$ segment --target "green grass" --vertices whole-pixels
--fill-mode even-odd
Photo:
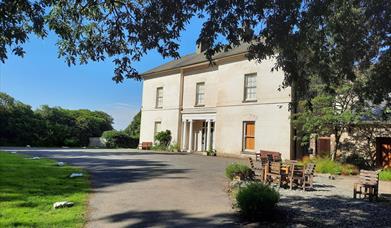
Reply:
[[[45,159],[32,160],[20,155],[6,153],[0,151],[0,227],[82,227],[85,222],[85,218],[87,207],[87,200],[89,188],[89,180],[87,175],[73,179],[66,177],[73,172],[82,172],[81,169],[69,166],[58,167],[54,161]],[[73,207],[68,208],[54,209],[52,204],[58,201],[71,201],[75,203]]]
[[[382,170],[379,174],[379,179],[383,181],[391,181],[391,169],[384,169],[386,170]]]
[[[351,164],[343,164],[339,162],[333,161],[330,158],[326,157],[319,157],[311,159],[307,158],[302,159],[301,164],[307,165],[310,161],[311,162],[315,163],[316,167],[315,166],[315,171],[318,173],[325,173],[335,175],[340,175],[338,174],[345,175],[356,175],[360,172],[359,171],[357,167]]]

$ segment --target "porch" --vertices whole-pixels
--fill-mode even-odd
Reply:
[[[181,150],[189,152],[203,152],[207,151],[211,149],[215,149],[215,114],[185,114],[182,116],[181,137]]]

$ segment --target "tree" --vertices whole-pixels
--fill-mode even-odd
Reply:
[[[326,86],[325,90],[333,90],[333,84],[339,85],[342,79],[354,81],[359,74],[365,73],[371,79],[362,95],[377,103],[390,99],[391,85],[391,52],[390,48],[391,38],[391,0],[346,0],[314,1],[294,0],[290,1],[234,0],[172,0],[156,1],[94,0],[61,1],[39,0],[35,1],[19,0],[5,0],[0,3],[0,60],[5,61],[8,48],[16,55],[24,56],[22,45],[32,33],[45,38],[48,29],[58,35],[59,56],[63,57],[69,65],[79,63],[84,64],[90,61],[101,61],[109,57],[113,58],[116,65],[113,78],[117,83],[127,78],[140,78],[139,74],[132,66],[132,61],[137,61],[150,50],[156,50],[164,57],[177,58],[181,33],[192,17],[204,18],[204,22],[197,42],[209,48],[204,54],[211,60],[216,52],[229,49],[243,42],[251,43],[248,58],[261,61],[273,55],[277,61],[274,69],[283,69],[286,77],[282,86],[295,86],[294,100],[312,98],[308,91],[310,78],[317,75]]]
[[[107,131],[103,132],[102,136],[106,141],[106,147],[111,148],[119,148],[117,147],[124,148],[136,148],[138,145],[138,139],[135,139],[129,136],[129,135],[122,131],[110,130],[111,131]]]
[[[113,118],[104,112],[85,110],[69,110],[58,107],[50,107],[45,105],[38,109],[33,111],[30,106],[16,100],[10,96],[4,93],[0,93],[0,145],[21,146],[29,145],[36,146],[87,146],[89,142],[89,137],[100,137],[103,132],[112,129]]]
[[[36,135],[34,129],[36,129],[38,120],[34,115],[34,113],[29,105],[24,104],[21,102],[17,101],[9,95],[0,92],[0,145],[4,146],[9,145],[34,145],[36,140]]]
[[[335,89],[336,93],[335,95],[331,95],[322,93],[307,101],[299,101],[300,111],[292,116],[292,121],[293,125],[298,131],[298,135],[303,144],[307,144],[312,133],[316,133],[320,136],[329,136],[334,133],[336,140],[336,147],[338,151],[342,145],[340,141],[342,133],[347,132],[351,126],[363,121],[365,116],[370,115],[371,110],[367,103],[359,100],[353,89],[352,84],[347,83]],[[331,156],[333,160],[336,158],[336,151]]]
[[[124,129],[124,132],[132,137],[132,138],[139,139],[140,135],[141,116],[141,111],[139,111],[133,118],[132,122]]]

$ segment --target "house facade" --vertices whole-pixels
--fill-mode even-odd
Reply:
[[[281,152],[284,159],[292,159],[292,132],[291,128],[289,104],[291,100],[291,91],[289,87],[284,89],[280,88],[284,78],[283,71],[270,71],[276,61],[272,58],[261,62],[249,61],[246,56],[248,45],[242,45],[227,52],[220,53],[214,56],[214,65],[210,64],[201,51],[191,54],[157,67],[144,73],[143,78],[142,112],[141,119],[140,142],[153,142],[155,133],[165,130],[170,130],[172,134],[172,143],[178,143],[182,151],[193,152],[207,151],[211,149],[216,150],[217,155],[237,157],[250,155],[261,149]]]

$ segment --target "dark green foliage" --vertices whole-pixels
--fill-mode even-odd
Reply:
[[[261,183],[254,182],[247,185],[247,186],[240,188],[236,196],[236,200],[238,208],[240,209],[240,213],[245,217],[251,219],[255,219],[259,220],[264,216],[273,212],[273,210],[278,202],[280,197],[278,192],[269,186]]]
[[[107,131],[103,132],[102,136],[105,140],[106,138],[106,147],[111,148],[136,148],[138,144],[138,139],[135,139],[129,136],[129,135],[122,131],[110,130],[111,131]]]
[[[5,93],[0,93],[0,145],[5,146],[24,146],[28,145],[35,146],[87,146],[89,142],[89,137],[100,137],[103,131],[112,130],[112,119],[108,114],[99,111],[81,110],[69,110],[56,107],[43,106],[35,111],[32,110],[31,107],[15,100]]]
[[[115,67],[113,80],[120,82],[127,78],[141,78],[132,64],[151,50],[156,50],[164,57],[179,57],[179,45],[181,32],[185,29],[191,18],[198,17],[204,19],[198,41],[209,48],[205,54],[210,60],[216,52],[229,49],[243,42],[252,42],[249,58],[261,61],[273,55],[278,60],[274,68],[284,70],[285,77],[284,86],[295,86],[294,99],[305,99],[312,96],[309,88],[311,78],[315,77],[325,84],[324,90],[333,92],[330,85],[337,84],[342,80],[356,81],[361,73],[368,77],[368,83],[360,88],[362,96],[379,103],[389,98],[391,90],[391,55],[390,42],[391,0],[356,0],[306,1],[301,0],[283,1],[234,1],[218,0],[214,1],[198,0],[179,1],[175,0],[161,1],[55,1],[39,0],[35,1],[19,0],[15,1],[8,0],[0,2],[0,60],[5,61],[8,55],[7,50],[12,50],[13,54],[23,56],[24,52],[21,46],[33,34],[45,38],[48,29],[54,32],[58,37],[59,56],[63,57],[69,65],[80,63],[85,64],[91,61],[102,61],[109,57],[114,59]]]
[[[125,134],[126,133],[133,138],[138,139],[139,139],[140,132],[141,118],[141,111],[139,111],[133,118],[132,122],[124,129]]]
[[[230,180],[233,180],[237,176],[241,178],[241,180],[252,180],[254,176],[254,172],[248,166],[241,164],[236,163],[232,163],[226,167],[225,174]]]
[[[162,146],[167,147],[169,146],[172,138],[170,130],[165,130],[167,131],[162,131],[157,133],[155,136],[155,140],[157,143],[157,144]]]
[[[357,167],[359,168],[357,169],[370,169],[370,166],[368,164],[366,159],[361,156],[357,154],[351,154],[344,159],[344,163],[351,164]]]
[[[390,168],[388,169],[382,170],[379,174],[379,179],[383,181],[391,181],[391,170]]]

